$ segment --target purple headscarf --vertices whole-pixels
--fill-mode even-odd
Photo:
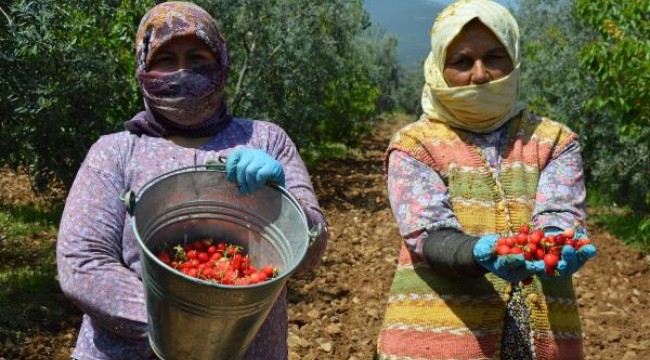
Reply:
[[[136,75],[144,98],[145,110],[141,112],[125,123],[126,130],[138,135],[143,134],[156,137],[175,135],[190,137],[199,137],[215,135],[231,120],[225,105],[225,89],[229,71],[229,61],[225,42],[221,36],[214,20],[205,10],[192,3],[174,1],[160,4],[149,10],[142,19],[136,37]],[[191,69],[184,69],[167,73],[148,70],[149,62],[160,48],[174,38],[188,35],[195,36],[206,44],[216,57],[217,63],[213,65],[206,65]]]

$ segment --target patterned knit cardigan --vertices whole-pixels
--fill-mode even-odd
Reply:
[[[511,120],[497,182],[479,149],[471,144],[465,132],[451,128],[444,124],[422,119],[400,130],[393,138],[387,152],[398,149],[407,153],[436,170],[448,186],[452,208],[465,232],[476,236],[493,233],[508,234],[525,222],[530,222],[540,173],[551,159],[555,157],[576,135],[560,123],[528,114]],[[446,277],[432,271],[426,262],[403,244],[378,342],[377,355],[379,359],[499,359],[505,307],[510,291],[509,283],[498,278],[491,273],[479,278],[463,279]],[[533,285],[524,287],[523,296],[531,314],[532,342],[535,359],[582,359],[582,335],[576,300],[571,279],[544,281],[535,278]]]

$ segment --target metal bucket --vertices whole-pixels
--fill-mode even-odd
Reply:
[[[240,196],[236,184],[227,181],[224,165],[208,165],[183,168],[160,176],[147,183],[136,196],[131,190],[123,193],[123,199],[132,218],[132,224],[140,249],[143,281],[148,317],[149,341],[156,355],[163,360],[234,360],[242,358],[291,274],[302,261],[310,244],[320,233],[320,228],[310,231],[302,208],[287,190],[279,186],[267,185],[253,194]],[[249,286],[229,286],[206,282],[183,274],[160,261],[155,254],[162,248],[202,239],[209,237],[244,247],[255,265],[275,265],[278,269],[278,276],[268,281]]]

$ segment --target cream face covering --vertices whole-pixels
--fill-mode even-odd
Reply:
[[[422,108],[427,118],[445,123],[456,128],[479,133],[487,133],[493,131],[526,108],[524,104],[517,102],[520,71],[519,36],[518,25],[510,13],[500,5],[490,1],[480,0],[470,0],[459,2],[445,9],[438,17],[431,31],[431,39],[432,49],[425,63],[425,84],[422,95]],[[504,78],[484,84],[453,87],[448,86],[443,76],[446,52],[447,47],[462,30],[465,25],[474,19],[478,19],[493,32],[504,46],[513,61],[514,70]]]

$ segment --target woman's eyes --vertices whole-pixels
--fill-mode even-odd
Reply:
[[[173,57],[169,56],[164,56],[156,58],[152,61],[152,66],[156,67],[157,66],[167,66],[172,64],[176,61],[175,60]]]
[[[194,67],[208,64],[212,62],[213,58],[210,53],[196,52],[191,52],[177,55],[165,54],[161,54],[153,59],[151,63],[152,68],[160,70],[167,70],[181,68],[194,68]]]
[[[465,57],[461,57],[463,58],[454,59],[450,64],[451,66],[458,67],[465,67],[473,65],[474,61],[473,59]]]
[[[509,58],[507,55],[503,54],[492,54],[487,57],[488,60],[496,61],[500,61],[504,59],[508,59]]]
[[[477,60],[469,57],[463,57],[454,59],[450,62],[448,66],[451,66],[455,68],[467,68],[472,67]],[[498,63],[500,63],[505,60],[509,60],[509,56],[504,54],[490,54],[485,57],[482,61],[487,65]]]
[[[194,54],[189,56],[190,60],[198,62],[208,61],[209,57],[203,54]]]

